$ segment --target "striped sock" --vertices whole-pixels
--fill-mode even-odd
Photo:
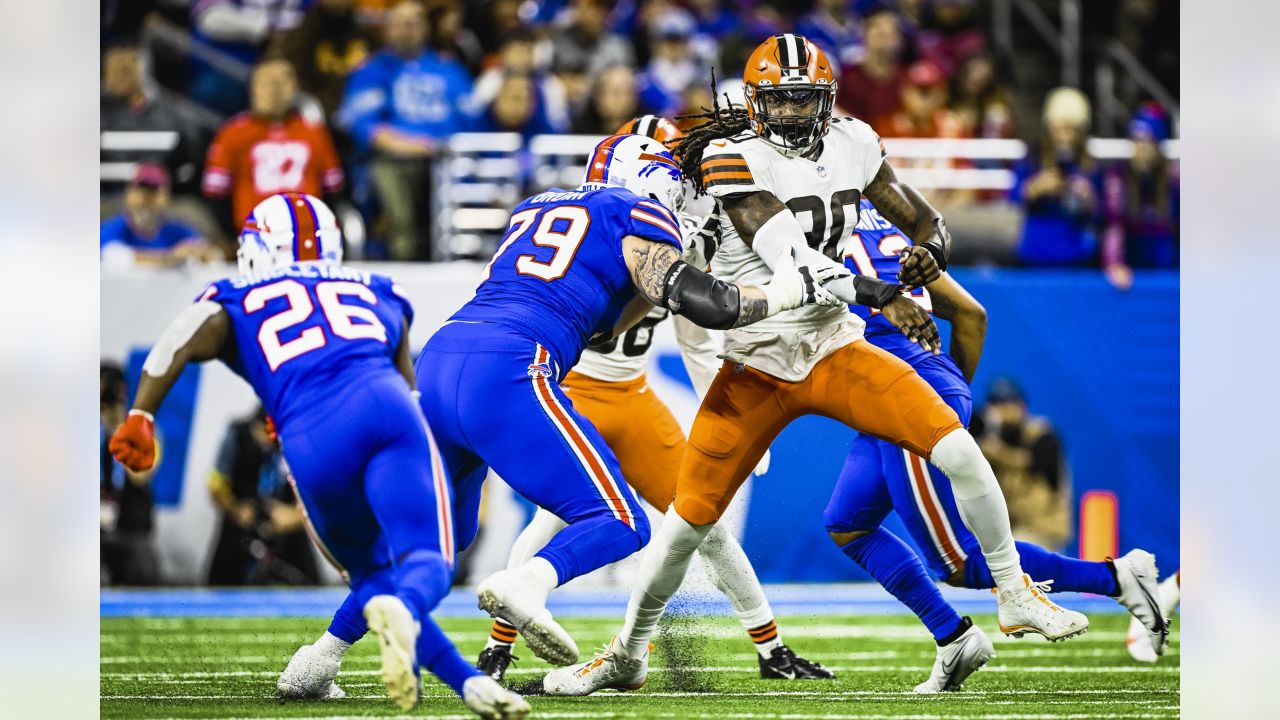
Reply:
[[[507,646],[513,645],[516,641],[518,633],[517,629],[508,623],[500,619],[495,619],[492,625],[490,635],[486,645],[487,648],[492,648],[500,645]]]
[[[779,631],[775,621],[771,619],[764,624],[747,630],[761,656],[768,658],[774,649],[782,646]]]

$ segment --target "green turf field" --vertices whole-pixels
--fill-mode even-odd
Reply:
[[[630,694],[606,693],[586,698],[531,697],[535,718],[787,718],[793,720],[837,720],[843,718],[1023,718],[1061,719],[1177,717],[1179,701],[1178,641],[1176,630],[1167,655],[1155,667],[1131,661],[1122,646],[1128,616],[1097,614],[1087,636],[1058,644],[996,637],[993,616],[976,618],[996,643],[997,659],[969,679],[963,692],[922,698],[909,690],[928,675],[935,651],[914,618],[903,616],[781,617],[782,636],[798,652],[837,671],[836,682],[759,680],[754,650],[733,619],[701,617],[673,622],[659,640],[647,688]],[[348,655],[338,680],[351,697],[326,703],[280,704],[274,699],[274,680],[298,645],[310,641],[327,626],[324,619],[101,619],[102,718],[257,718],[397,716],[397,709],[382,695],[375,644],[365,640]],[[463,704],[433,678],[425,684],[423,704],[411,717],[470,718]],[[565,619],[586,657],[616,629],[619,619]],[[441,623],[468,658],[485,644],[487,621],[448,618]],[[515,686],[538,688],[546,665],[517,649],[520,660],[507,679]]]

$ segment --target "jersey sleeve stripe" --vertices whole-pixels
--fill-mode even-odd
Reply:
[[[724,154],[722,155],[717,155],[710,159],[704,160],[701,166],[704,171],[709,168],[718,167],[728,165],[747,165],[746,161],[743,156],[736,154]]]
[[[713,175],[704,176],[704,180],[711,182],[732,182],[751,184],[754,180],[753,176],[748,172],[739,172],[734,171],[730,172],[724,172]]]
[[[654,211],[674,225],[678,224],[676,217],[666,208],[658,203],[646,200],[642,200],[637,204],[648,210]]]
[[[656,216],[650,214],[638,208],[633,208],[631,212],[631,217],[659,228],[671,235],[679,244],[681,240],[681,235],[679,231],[676,227]]]

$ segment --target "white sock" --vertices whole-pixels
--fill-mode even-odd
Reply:
[[[322,653],[341,661],[351,644],[346,642],[326,631],[313,645]]]
[[[530,523],[523,529],[514,542],[508,558],[507,569],[515,569],[526,563],[540,550],[559,532],[568,525],[548,510],[538,508]]]
[[[974,534],[980,545],[995,583],[1001,591],[1023,588],[1020,560],[1011,530],[1007,506],[997,479],[977,444],[967,430],[957,429],[943,437],[933,447],[929,460],[950,479],[960,513],[966,525]]]
[[[679,588],[694,554],[712,526],[692,526],[675,512],[673,507],[666,514],[662,524],[645,551],[627,609],[626,621],[619,635],[619,642],[625,654],[632,657],[640,657],[647,653],[649,643],[665,610],[667,603]]]
[[[706,536],[698,551],[704,562],[704,567],[714,583],[730,600],[743,626],[749,633],[765,629],[774,622],[774,615],[753,568],[740,545],[730,534],[725,526],[717,524]],[[775,632],[773,639],[757,644],[757,649],[765,656],[782,643]]]
[[[519,584],[532,597],[536,597],[540,605],[545,605],[548,593],[559,584],[558,573],[550,562],[540,557],[532,557],[520,566],[511,571],[517,575]]]

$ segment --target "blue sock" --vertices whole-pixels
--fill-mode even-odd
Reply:
[[[1053,580],[1051,592],[1084,592],[1113,597],[1118,591],[1115,577],[1109,564],[1105,562],[1086,561],[1068,557],[1027,542],[1018,541],[1016,545],[1024,572],[1036,581]],[[982,589],[996,587],[987,565],[985,558],[979,553],[973,553],[965,560],[964,581],[966,587]]]
[[[420,620],[430,614],[449,591],[452,573],[448,564],[439,552],[432,550],[417,550],[411,552],[398,563],[397,572],[396,593],[404,602],[416,619]]]
[[[469,678],[483,674],[462,656],[429,615],[419,619],[421,629],[417,644],[417,653],[419,665],[428,669],[461,696],[463,685]]]
[[[841,550],[873,576],[882,586],[916,614],[939,642],[949,638],[961,628],[964,620],[944,599],[919,558],[905,542],[884,528],[878,529],[843,546]]]
[[[345,599],[335,614],[328,628],[328,632],[348,644],[353,644],[367,633],[367,625],[363,615],[363,604],[354,592],[350,592]]]

